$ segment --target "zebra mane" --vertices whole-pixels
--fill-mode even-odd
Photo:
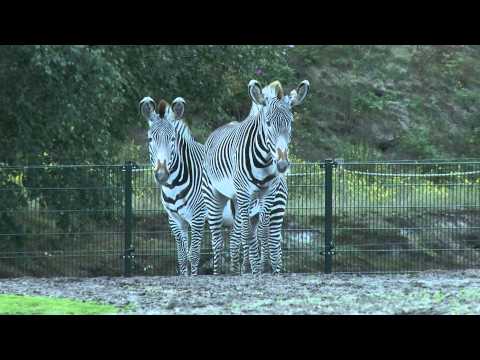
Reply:
[[[281,84],[280,81],[276,80],[277,81],[274,81],[262,89],[262,91],[265,97],[269,98],[273,98],[277,96],[277,89],[279,89],[281,94],[281,97],[283,97],[284,92]]]
[[[190,142],[195,142],[195,140],[188,125],[182,120],[174,120],[173,125],[175,128],[177,132],[185,141]]]
[[[251,107],[249,114],[245,120],[252,118],[258,115],[262,106],[254,103],[253,101]]]

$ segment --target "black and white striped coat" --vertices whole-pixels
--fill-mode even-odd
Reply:
[[[204,145],[195,141],[188,127],[182,120],[185,101],[181,98],[177,98],[173,101],[171,106],[163,100],[159,102],[158,114],[155,110],[156,104],[149,96],[140,101],[140,109],[143,116],[148,120],[149,126],[148,135],[150,160],[154,170],[154,176],[157,183],[161,188],[161,199],[165,209],[168,214],[170,227],[175,237],[178,257],[179,273],[183,275],[188,275],[188,263],[190,263],[191,275],[197,275],[200,255],[200,249],[206,215],[206,210],[201,190],[202,164],[204,157]],[[188,230],[190,226],[191,232],[191,245],[188,244]]]
[[[265,199],[265,195],[271,193],[273,187],[288,168],[288,147],[293,119],[292,107],[300,104],[306,96],[309,86],[308,80],[299,84],[298,91],[292,91],[289,96],[284,96],[280,82],[274,82],[262,90],[258,82],[253,80],[249,84],[249,94],[255,104],[259,106],[258,111],[252,111],[244,121],[225,125],[216,130],[210,135],[205,144],[204,176],[203,191],[208,213],[208,219],[212,236],[212,246],[214,253],[214,274],[218,274],[220,267],[220,256],[223,246],[223,239],[221,231],[221,217],[226,201],[234,198],[236,211],[234,226],[231,234],[230,247],[233,272],[239,272],[239,253],[241,244],[248,244],[250,265],[253,273],[259,273],[259,259],[254,227],[249,218],[251,206],[257,198],[262,203]]]

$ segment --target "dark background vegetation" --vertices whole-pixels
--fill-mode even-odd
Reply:
[[[143,139],[146,125],[138,113],[137,104],[144,95],[171,100],[180,95],[188,102],[186,117],[199,141],[203,141],[213,129],[227,122],[244,119],[250,106],[245,85],[254,77],[265,84],[279,78],[288,91],[304,78],[311,81],[311,94],[298,112],[293,141],[296,155],[306,160],[320,160],[326,157],[400,159],[476,157],[479,147],[480,124],[478,111],[480,80],[480,46],[460,45],[417,46],[363,45],[272,46],[192,45],[139,46],[47,45],[27,46],[0,46],[0,164],[118,163],[131,158],[146,161],[148,157],[137,145],[144,146]]]

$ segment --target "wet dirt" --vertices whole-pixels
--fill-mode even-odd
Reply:
[[[100,302],[117,306],[122,314],[324,314],[480,314],[480,270],[444,271],[404,274],[381,274],[377,275],[357,274],[303,274],[263,275],[175,277],[145,277],[117,278],[109,277],[87,278],[30,278],[0,279],[0,294],[38,295]]]

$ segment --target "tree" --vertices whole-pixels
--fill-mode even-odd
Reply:
[[[222,46],[212,45],[190,46],[123,46],[53,45],[21,46],[10,45],[0,47],[0,149],[0,165],[110,164],[119,162],[118,152],[130,135],[129,131],[133,126],[146,126],[138,115],[138,101],[144,96],[163,97],[170,101],[178,95],[186,98],[191,110],[204,116],[202,127],[215,127],[240,114],[239,104],[248,104],[246,86],[251,77],[271,81],[277,77],[288,78],[291,72],[280,46]],[[43,207],[72,209],[80,202],[85,205],[105,207],[115,200],[107,198],[100,199],[98,193],[53,192],[33,189],[56,186],[93,187],[105,183],[105,175],[98,172],[82,177],[67,169],[47,169],[25,173],[20,183],[12,184],[11,175],[0,174],[0,185],[29,189],[27,198],[39,200]],[[69,228],[73,223],[65,216],[57,221],[64,228]],[[2,226],[15,229],[12,218],[5,218]],[[24,202],[14,201],[7,207],[24,206]],[[92,212],[92,219],[99,218]]]

